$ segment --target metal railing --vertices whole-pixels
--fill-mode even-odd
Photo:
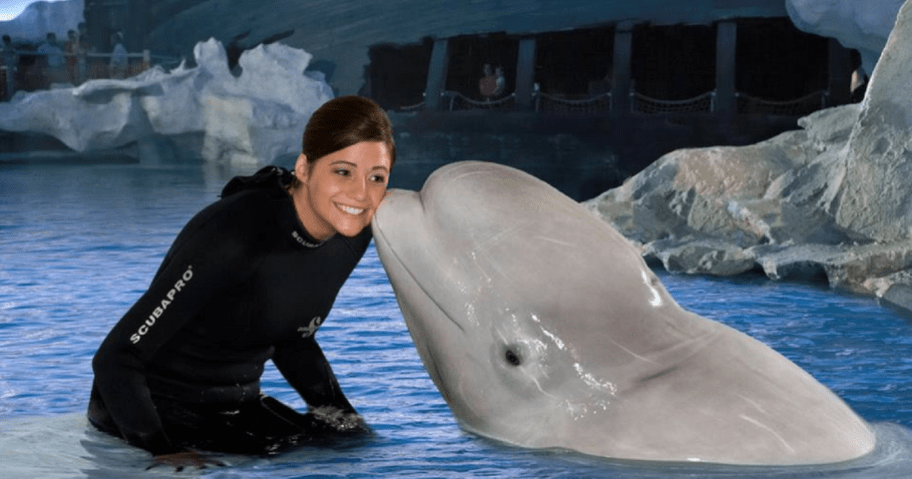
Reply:
[[[447,106],[448,111],[483,110],[504,110],[511,109],[515,104],[515,92],[501,98],[494,100],[475,100],[454,91],[443,91],[441,96]]]
[[[735,93],[737,113],[800,116],[805,115],[829,106],[829,91],[821,90],[793,100],[777,101],[762,99],[738,92]],[[630,102],[628,111],[647,115],[666,114],[711,113],[717,111],[717,99],[715,91],[710,91],[692,98],[680,100],[664,100],[649,97],[632,89],[629,94]],[[532,94],[532,111],[544,113],[598,113],[609,112],[616,109],[611,92],[589,96],[573,97],[550,94],[536,90]],[[476,100],[454,91],[441,91],[442,109],[449,111],[484,110],[515,110],[517,106],[515,92],[495,100]],[[412,112],[423,110],[426,106],[425,101],[414,105],[397,108],[399,112]]]
[[[415,105],[410,105],[402,106],[396,109],[397,111],[405,113],[421,111],[421,110],[425,109],[425,101],[423,100]]]
[[[533,95],[533,107],[536,112],[609,112],[612,106],[610,92],[590,97],[578,98],[566,98],[535,91]],[[445,110],[450,111],[485,110],[511,110],[516,108],[516,94],[512,93],[501,98],[495,99],[480,100],[474,99],[455,91],[445,91],[441,93],[442,103]],[[418,111],[425,107],[425,101],[418,104],[399,108],[396,110],[404,112]]]
[[[827,107],[829,103],[829,91],[823,90],[793,100],[779,101],[766,100],[758,98],[742,93],[736,93],[737,108],[739,113],[751,113],[781,115],[805,115]]]
[[[568,98],[547,94],[536,90],[533,94],[534,111],[539,112],[560,112],[585,113],[608,112],[613,108],[612,101],[612,96],[610,92],[589,97],[579,98]]]
[[[59,66],[48,66],[46,58],[49,55],[36,52],[21,51],[17,52],[17,64],[14,68],[4,65],[0,67],[0,100],[10,99],[15,91],[33,91],[47,89],[59,84],[78,86],[86,81],[96,79],[129,78],[148,70],[154,63],[169,68],[179,65],[182,59],[171,57],[152,55],[147,49],[141,53],[128,53],[126,57],[127,63],[121,68],[111,62],[112,54],[88,53],[78,55],[64,54],[64,63]],[[33,57],[28,61],[21,61],[25,57]]]
[[[631,89],[630,96],[630,109],[634,112],[650,114],[671,113],[680,113],[711,112],[715,111],[715,92],[711,91],[692,98],[680,100],[661,100],[648,97]]]

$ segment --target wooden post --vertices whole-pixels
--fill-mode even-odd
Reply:
[[[523,108],[532,108],[533,102],[533,91],[535,80],[536,40],[533,36],[520,39],[517,63],[515,95],[516,93],[516,103]]]
[[[716,44],[716,64],[715,111],[728,114],[737,112],[737,107],[735,95],[736,89],[736,62],[737,24],[733,21],[723,21],[716,24],[717,33]]]
[[[425,105],[427,110],[439,110],[442,106],[441,95],[444,91],[446,86],[446,79],[448,71],[449,56],[447,39],[435,39],[433,45],[427,81],[425,93]]]
[[[630,106],[631,70],[633,23],[628,21],[617,24],[615,32],[613,56],[612,83],[612,109],[616,111],[628,111]]]

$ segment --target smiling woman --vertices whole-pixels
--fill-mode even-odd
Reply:
[[[108,334],[92,361],[95,378],[88,411],[89,420],[101,430],[120,437],[155,454],[155,462],[177,466],[205,464],[206,459],[190,451],[198,449],[247,454],[274,453],[314,437],[364,432],[369,430],[342,391],[315,338],[340,289],[364,253],[372,237],[369,225],[385,193],[395,155],[392,127],[382,108],[362,97],[342,97],[327,102],[313,114],[305,129],[303,150],[293,172],[270,166],[251,176],[233,178],[222,191],[222,199],[195,215],[177,237],[147,291]],[[269,359],[311,408],[305,415],[260,392],[260,378]]]
[[[296,161],[293,181],[289,189],[302,223],[311,235],[323,241],[337,232],[350,237],[367,227],[386,191],[389,175],[396,158],[395,146],[389,121],[384,112],[371,101],[361,97],[351,96],[328,103],[315,112],[304,134],[302,152]],[[338,118],[349,118],[349,128],[338,128]]]
[[[317,239],[323,241],[337,232],[347,236],[353,236],[367,227],[386,192],[386,187],[391,166],[391,155],[386,144],[379,141],[362,141],[324,157],[321,161],[310,163],[304,154],[300,155],[295,165],[295,177],[301,179],[290,190],[303,225]]]

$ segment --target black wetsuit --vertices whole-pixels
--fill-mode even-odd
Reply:
[[[95,376],[88,413],[91,423],[157,455],[181,451],[188,447],[244,453],[268,453],[319,426],[311,414],[301,414],[260,393],[260,377],[269,359],[311,407],[331,406],[354,414],[313,335],[328,315],[338,291],[364,253],[372,237],[369,227],[352,239],[337,235],[320,244],[303,229],[285,187],[291,173],[269,166],[251,177],[238,177],[229,182],[220,199],[193,217],[173,243],[149,288],[106,337],[92,361]]]

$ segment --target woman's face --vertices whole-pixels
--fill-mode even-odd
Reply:
[[[295,173],[303,185],[293,192],[295,206],[304,228],[316,239],[322,241],[338,233],[348,237],[355,236],[368,226],[386,193],[391,166],[390,153],[385,143],[363,141],[323,157],[309,168],[305,154],[300,155],[296,161]]]

